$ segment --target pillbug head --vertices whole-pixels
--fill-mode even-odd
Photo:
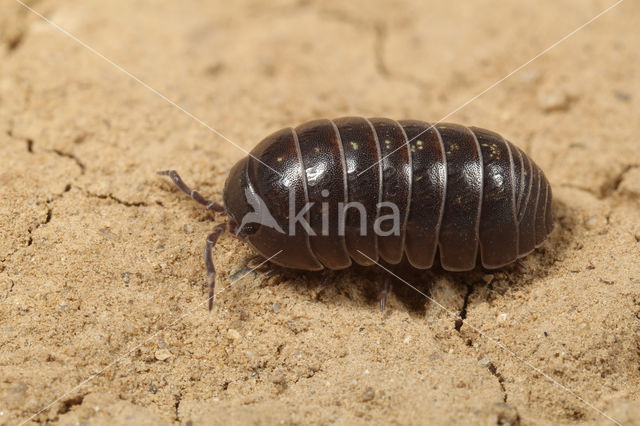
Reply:
[[[246,172],[247,160],[247,156],[241,160],[237,162],[230,172],[226,181],[223,194],[223,198],[225,209],[233,226],[235,226],[236,234],[239,238],[244,239],[249,235],[255,234],[260,227],[259,223],[247,220],[251,218],[251,213],[255,211],[251,204],[254,199],[251,195],[247,196],[247,191],[252,192],[251,186],[249,186]]]

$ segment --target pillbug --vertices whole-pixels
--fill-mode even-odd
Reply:
[[[280,130],[268,136],[232,168],[225,183],[222,204],[208,200],[187,186],[173,169],[157,173],[169,176],[180,189],[213,212],[226,214],[229,219],[216,227],[206,240],[205,263],[209,277],[209,307],[211,311],[215,284],[215,270],[211,256],[216,240],[228,229],[263,257],[280,266],[302,270],[343,269],[353,264],[372,265],[379,261],[397,265],[404,257],[416,269],[432,268],[438,252],[441,266],[448,271],[469,271],[479,264],[488,269],[500,268],[528,254],[541,244],[553,228],[551,188],[542,170],[518,148],[498,134],[488,130],[448,123],[431,124],[420,121],[397,121],[381,118],[346,117],[333,120],[323,119]]]

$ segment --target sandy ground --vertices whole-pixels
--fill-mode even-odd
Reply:
[[[430,294],[442,307],[396,281],[386,313],[377,311],[378,272],[362,268],[336,273],[327,285],[320,274],[281,271],[246,273],[252,250],[233,238],[223,238],[213,254],[220,276],[214,315],[207,315],[203,245],[215,219],[153,172],[173,167],[205,194],[219,200],[227,172],[244,153],[118,69],[116,63],[247,150],[274,130],[315,118],[356,115],[439,120],[609,6],[614,0],[520,2],[464,1],[435,2],[247,1],[29,1],[29,5],[111,60],[110,64],[12,0],[0,0],[0,399],[0,424],[31,422],[62,424],[184,424],[247,423],[576,424],[640,424],[640,53],[640,3],[627,0],[446,119],[492,129],[520,145],[544,169],[554,189],[557,227],[546,243],[517,266],[491,273],[406,272],[407,280]]]

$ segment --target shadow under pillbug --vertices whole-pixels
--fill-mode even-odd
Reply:
[[[212,211],[227,214],[228,220],[214,228],[205,245],[205,262],[209,276],[209,310],[212,306],[215,282],[215,270],[211,256],[212,249],[221,234],[227,229],[254,248],[261,256],[278,265],[302,270],[343,269],[353,264],[372,265],[380,261],[395,265],[405,257],[414,268],[425,269],[432,267],[438,251],[442,268],[451,271],[469,271],[479,264],[488,269],[500,268],[533,251],[553,229],[551,188],[541,169],[518,148],[498,134],[488,130],[447,123],[430,124],[422,121],[397,121],[381,118],[346,117],[333,120],[315,120],[293,128],[282,129],[268,136],[230,170],[223,193],[224,205],[208,200],[189,188],[174,170],[157,172],[169,176],[179,188]]]

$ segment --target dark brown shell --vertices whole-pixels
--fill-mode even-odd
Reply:
[[[432,267],[438,251],[442,268],[452,271],[472,270],[479,261],[486,268],[499,268],[529,253],[542,243],[553,227],[551,188],[544,174],[532,160],[519,149],[496,133],[483,129],[447,123],[431,124],[420,121],[397,121],[379,118],[346,117],[334,120],[318,120],[276,132],[265,139],[234,167],[225,186],[225,208],[235,222],[250,210],[244,201],[244,190],[260,196],[282,229],[288,230],[290,210],[289,199],[290,189],[294,189],[296,213],[308,202],[316,202],[304,215],[317,235],[311,237],[302,226],[297,226],[293,236],[265,226],[256,225],[240,234],[266,259],[283,250],[270,261],[286,267],[309,270],[346,268],[353,262],[369,266],[373,260],[396,264],[405,256],[414,267],[424,269]],[[321,202],[326,202],[332,214],[338,210],[338,203],[360,202],[367,213],[366,236],[360,232],[360,218],[356,211],[348,211],[345,220],[345,233],[340,237],[337,223],[330,223],[328,235],[321,235]],[[373,233],[373,221],[382,212],[375,207],[382,201],[393,202],[398,208],[402,221],[399,235],[380,236]]]

